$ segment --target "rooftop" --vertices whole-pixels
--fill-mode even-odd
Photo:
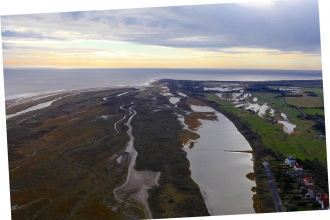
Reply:
[[[312,181],[310,177],[306,177],[305,176],[304,181],[308,183],[312,183]]]

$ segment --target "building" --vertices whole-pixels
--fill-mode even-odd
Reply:
[[[296,164],[296,160],[291,156],[287,157],[289,158],[286,158],[284,162],[291,167]]]
[[[303,181],[306,186],[310,186],[314,185],[314,184],[311,179],[310,177],[305,177]]]
[[[321,205],[322,209],[328,209],[329,207],[329,198],[327,194],[323,193],[322,193],[320,197],[317,199]]]
[[[300,172],[302,171],[302,166],[300,164],[296,163],[294,166],[294,170]]]
[[[310,195],[310,198],[316,198],[316,199],[320,198],[322,193],[324,193],[324,191],[319,187],[315,185],[311,185],[310,187],[309,185],[309,189],[307,194]]]
[[[303,179],[309,176],[309,174],[307,173],[300,173],[298,176],[299,180],[301,181],[305,180]]]

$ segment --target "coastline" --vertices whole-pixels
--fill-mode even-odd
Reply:
[[[99,88],[82,89],[78,90],[71,90],[46,94],[40,94],[14,99],[9,99],[5,100],[6,116],[11,115],[35,106],[41,104],[52,101],[56,101],[58,99],[68,96],[73,95],[77,95],[85,92],[100,91],[117,90],[119,91],[135,88],[137,87],[111,87],[107,88],[101,87]]]
[[[111,89],[119,89],[132,88],[136,88],[150,86],[162,79],[163,78],[152,78],[147,81],[139,84],[137,85],[121,85],[101,86],[83,87],[75,89],[68,89],[54,90],[36,91],[28,93],[25,93],[13,94],[6,96],[5,94],[5,101],[11,102],[12,101],[22,100],[22,101],[29,98],[34,98],[32,97],[38,98],[44,96],[51,96],[51,95],[64,93],[71,92],[82,92],[95,91]]]

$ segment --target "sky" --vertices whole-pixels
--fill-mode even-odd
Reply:
[[[25,15],[10,15],[1,17],[1,30],[4,67],[30,66],[53,67],[116,67],[199,68],[232,68],[255,69],[308,69],[321,70],[320,32],[318,6],[317,0],[296,0],[284,1],[278,0],[252,3],[235,3],[130,9],[58,13],[31,14]]]

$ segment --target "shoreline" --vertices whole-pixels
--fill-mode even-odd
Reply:
[[[5,102],[6,116],[14,114],[28,109],[38,105],[41,104],[46,103],[53,100],[54,101],[61,98],[65,97],[69,95],[76,95],[87,92],[98,91],[106,91],[110,90],[113,91],[117,90],[138,89],[137,87],[132,87],[126,86],[128,87],[108,87],[90,88],[88,89],[70,90],[45,94],[42,93],[38,94],[34,94],[33,96],[29,96],[15,99],[9,99],[5,100]],[[139,87],[143,88],[143,85]]]
[[[72,90],[65,90],[58,92],[60,91],[49,91],[49,93],[39,92],[33,93],[32,95],[22,96],[26,93],[14,95],[12,96],[19,96],[16,98],[11,98],[5,97],[6,107],[6,108],[20,104],[24,103],[41,99],[56,95],[60,94],[71,93],[77,93],[93,91],[98,91],[118,88],[116,87],[98,87],[93,88],[84,89]],[[12,104],[9,106],[7,106],[7,102]],[[128,87],[119,87],[119,89],[122,88],[130,88]]]
[[[253,150],[249,152],[243,152],[246,153],[251,153],[253,160],[253,174],[254,180],[256,184],[256,187],[251,189],[255,194],[252,198],[253,202],[253,207],[256,213],[266,213],[270,211],[265,211],[265,209],[272,208],[275,210],[271,212],[276,212],[275,207],[266,206],[264,207],[260,207],[259,204],[264,204],[260,198],[257,198],[259,194],[257,193],[257,189],[263,185],[263,181],[260,179],[260,175],[258,173],[261,167],[262,163],[259,157],[262,156],[258,154],[258,151],[264,149],[263,144],[258,135],[253,132],[247,125],[246,127],[246,122],[242,121],[239,117],[227,111],[221,107],[218,103],[204,99],[195,97],[199,101],[209,106],[211,106],[222,114],[232,122],[240,133],[242,134]],[[250,179],[253,175],[249,173],[246,178]],[[266,190],[268,190],[268,186],[267,188]]]
[[[207,205],[210,216],[237,214],[252,214],[254,211],[252,202],[250,199],[254,195],[250,191],[251,187],[255,187],[255,183],[247,181],[245,183],[245,177],[247,173],[254,172],[252,159],[252,148],[243,136],[237,132],[236,127],[226,116],[215,110],[217,118],[216,120],[210,120],[212,122],[204,123],[209,120],[200,119],[202,126],[195,131],[201,138],[196,140],[196,145],[192,150],[184,149],[187,153],[187,157],[190,162],[190,169],[192,173],[192,179],[198,184]],[[218,143],[227,138],[219,133],[216,137],[220,137],[220,139],[212,136],[205,135],[212,130],[220,130],[223,125],[230,130],[230,134],[237,134],[238,135],[236,140],[242,140],[240,141],[230,140],[225,147],[216,147],[210,144],[216,142]],[[244,160],[244,165],[237,166],[238,163],[234,163],[225,168],[225,171],[210,172],[212,176],[201,174],[204,170],[203,169],[210,169],[211,166],[215,171],[217,169],[212,165],[216,163],[219,168],[221,166],[226,167],[224,161],[231,163],[224,158]],[[211,181],[221,183],[219,188],[217,191],[213,191],[212,184],[208,183],[205,179],[210,179],[207,177],[218,176],[227,177],[228,173],[235,173],[235,180],[233,181],[229,176],[228,180],[222,183],[220,178],[215,178]],[[240,201],[233,199],[229,199],[230,195],[222,188],[222,184],[226,185],[227,184],[231,185],[233,191],[237,191],[241,190],[241,196]],[[194,152],[195,147],[197,147],[197,150],[208,151],[209,147],[219,152],[211,152],[202,154]],[[199,160],[204,160],[213,161],[202,169],[201,169],[197,168],[207,162],[201,164]],[[222,204],[215,201],[228,197],[227,202]],[[228,204],[236,202],[239,209],[228,206]],[[239,151],[232,150],[224,150],[235,146],[239,149],[243,149]],[[238,187],[237,181],[245,184]],[[219,120],[224,124],[218,124]],[[203,129],[206,133],[202,133]],[[202,147],[204,146],[209,146],[206,148]],[[207,136],[209,139],[204,139]],[[198,160],[195,159],[197,155]],[[207,105],[203,107],[209,107]],[[209,155],[206,158],[205,155]],[[215,157],[212,155],[218,155]],[[227,152],[232,154],[227,154]],[[222,161],[218,163],[217,161]]]
[[[136,88],[152,86],[162,79],[163,78],[152,78],[146,82],[139,85],[133,85],[135,86],[129,85],[119,85],[95,87],[82,88],[78,89],[70,90],[72,89],[64,90],[45,91],[39,92],[23,93],[6,96],[4,97],[5,101],[5,102],[22,101],[28,99],[34,98],[37,99],[48,96],[70,92],[82,92],[95,91],[118,89]]]
[[[240,79],[234,80],[220,80],[214,79],[216,80],[202,79],[203,78],[197,79],[170,79],[157,77],[151,79],[146,82],[139,85],[131,86],[133,85],[118,85],[110,86],[102,87],[104,86],[98,87],[94,87],[84,88],[72,90],[62,90],[46,91],[40,92],[24,93],[11,95],[7,97],[6,96],[4,97],[6,102],[9,101],[24,99],[45,95],[45,96],[54,94],[58,93],[58,94],[67,92],[72,91],[72,92],[79,91],[85,91],[102,90],[111,89],[132,88],[136,88],[140,87],[151,86],[155,84],[158,84],[158,82],[165,81],[190,81],[197,82],[202,81],[208,83],[220,82],[221,83],[235,83],[239,82],[244,83],[260,83],[271,82],[269,83],[288,82],[286,83],[301,81],[320,81],[324,80],[322,78],[304,79],[286,79],[282,80],[276,79],[254,80],[244,80]],[[29,94],[30,95],[22,96],[25,94]]]

